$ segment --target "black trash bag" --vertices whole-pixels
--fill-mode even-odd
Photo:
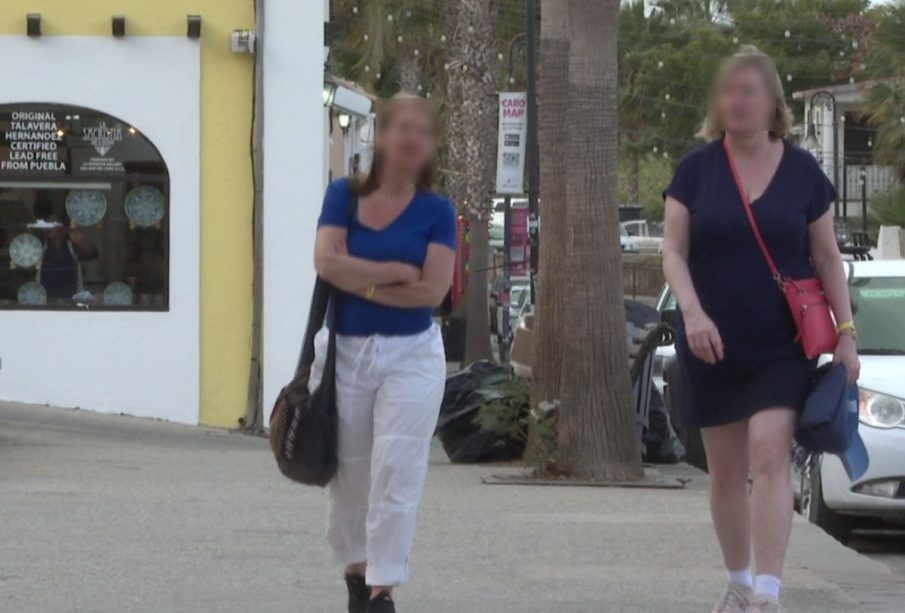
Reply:
[[[683,460],[686,455],[686,451],[671,423],[667,407],[659,391],[655,387],[651,392],[651,404],[648,419],[649,423],[643,434],[643,444],[645,451],[643,458],[645,462],[661,464],[674,464]]]
[[[445,392],[437,428],[437,433],[451,463],[469,463],[511,461],[521,458],[525,450],[525,440],[516,440],[483,430],[477,422],[478,411],[487,403],[505,396],[504,388],[511,376],[510,369],[481,360],[447,378]],[[525,415],[530,410],[526,404]]]

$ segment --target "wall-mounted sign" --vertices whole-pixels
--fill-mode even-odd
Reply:
[[[68,153],[63,145],[65,133],[54,112],[44,111],[30,111],[22,110],[9,113],[0,119],[3,125],[3,144],[0,154],[0,171],[30,173],[66,173],[68,166]]]
[[[38,177],[120,174],[126,172],[125,164],[131,159],[139,160],[148,159],[149,153],[143,140],[136,138],[137,132],[132,128],[103,113],[61,105],[24,103],[20,105],[6,105],[0,115],[0,174],[7,176],[11,174]]]
[[[505,92],[499,94],[499,115],[497,177],[496,190],[498,194],[524,194],[524,178],[527,126],[527,94],[518,92]]]

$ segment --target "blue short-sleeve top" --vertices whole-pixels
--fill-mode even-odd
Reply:
[[[773,278],[752,231],[721,140],[694,149],[682,159],[666,192],[688,209],[690,216],[689,272],[703,309],[715,323],[722,337],[727,363],[755,364],[802,353],[795,340],[796,330],[784,297]],[[781,274],[791,278],[813,277],[815,273],[810,258],[809,225],[825,214],[836,197],[835,189],[810,153],[784,140],[784,151],[776,172],[762,196],[750,204],[762,235]],[[685,338],[679,329],[680,350]]]
[[[327,189],[318,226],[335,226],[347,229],[347,248],[351,256],[378,262],[396,261],[423,267],[429,244],[434,243],[456,250],[457,227],[454,207],[447,198],[426,190],[418,190],[408,205],[390,225],[378,231],[360,224],[357,215],[350,218],[350,204],[353,194],[348,179],[340,179],[330,184]],[[356,295],[338,292],[336,330],[338,334],[355,336],[386,335],[414,335],[429,329],[432,324],[432,311],[430,307],[400,308],[381,305]]]

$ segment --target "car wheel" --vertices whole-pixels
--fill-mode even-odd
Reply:
[[[819,461],[811,461],[809,469],[802,472],[801,483],[800,510],[803,516],[842,543],[846,543],[851,535],[852,522],[850,518],[834,511],[827,506],[823,498],[820,465]]]

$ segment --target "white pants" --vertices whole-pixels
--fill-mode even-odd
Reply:
[[[338,335],[336,364],[339,425],[339,469],[329,488],[327,539],[339,564],[346,565],[367,562],[366,584],[377,586],[395,586],[407,581],[409,557],[413,542],[417,510],[422,494],[427,471],[430,442],[435,429],[444,392],[446,371],[445,355],[439,328],[435,325],[425,332],[410,336],[381,336],[359,337]],[[319,384],[328,341],[328,330],[322,329],[315,340],[316,356],[310,383],[312,391]]]

